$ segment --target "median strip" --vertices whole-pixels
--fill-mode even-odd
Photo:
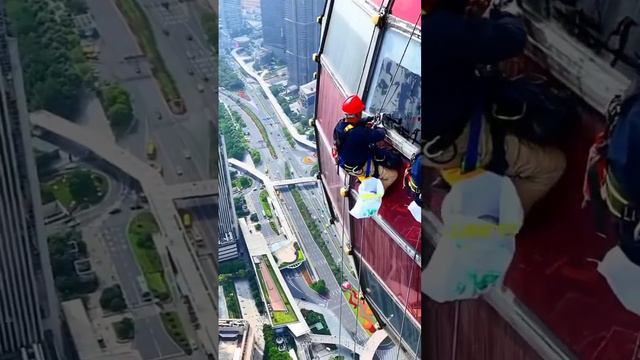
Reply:
[[[143,52],[147,57],[151,65],[153,74],[160,86],[161,91],[165,100],[169,105],[172,112],[179,114],[186,112],[185,107],[174,80],[165,65],[161,55],[158,49],[151,25],[142,7],[138,4],[136,0],[116,0],[117,6],[126,19],[129,26],[136,38],[139,45]]]
[[[250,117],[258,129],[261,135],[264,140],[271,155],[275,159],[279,158],[278,157],[272,144],[271,143],[265,128],[261,121],[258,118],[248,107],[240,102],[235,101],[238,106]]]

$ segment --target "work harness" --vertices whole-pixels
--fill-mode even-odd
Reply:
[[[369,154],[367,161],[360,164],[347,164],[340,155],[342,147],[346,139],[348,133],[357,126],[361,126],[370,121],[371,118],[363,118],[356,125],[348,123],[343,119],[339,120],[346,125],[340,129],[340,123],[334,131],[334,147],[332,150],[333,157],[336,161],[337,166],[343,168],[346,172],[357,176],[372,177],[379,177],[378,165],[384,164],[386,158],[375,152],[375,144],[369,144],[367,150]]]

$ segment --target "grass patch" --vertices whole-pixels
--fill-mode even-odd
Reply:
[[[250,117],[258,129],[261,135],[264,140],[271,155],[275,159],[279,158],[278,157],[272,144],[271,143],[266,130],[263,124],[258,118],[247,106],[240,102],[236,102],[241,109]]]
[[[265,213],[265,216],[270,219],[273,217],[272,211],[270,206],[268,202],[268,194],[266,190],[262,190],[259,195],[259,199]]]
[[[89,204],[96,204],[102,201],[108,190],[108,182],[103,176],[87,169],[81,169],[71,172],[65,173],[57,177],[51,181],[43,185],[40,192],[46,194],[47,198],[46,200],[50,200],[52,196],[62,204],[66,208],[73,207],[72,202],[74,205]],[[92,185],[92,188],[84,191],[80,191],[82,194],[86,192],[85,197],[74,197],[70,188],[70,184],[78,177],[86,177],[87,171],[93,180],[93,185],[84,183],[77,186],[86,188]],[[91,181],[91,179],[85,179],[85,181]]]
[[[282,128],[285,138],[290,145],[291,147],[295,147],[296,143],[291,134],[287,128],[284,127]]]
[[[264,255],[260,257],[260,261],[265,263],[271,276],[276,284],[277,289],[288,311],[270,311],[271,318],[274,325],[280,325],[298,321],[298,319],[294,312],[292,307],[287,298],[281,285],[276,276],[275,271],[270,264],[267,257]],[[268,303],[270,301],[266,285],[259,267],[260,266],[256,265],[256,272],[265,297]]]
[[[224,294],[225,300],[227,307],[228,313],[230,318],[235,319],[243,318],[242,316],[237,294],[234,284],[233,280],[229,281],[226,281],[222,283]]]
[[[158,232],[158,227],[152,214],[148,212],[143,212],[135,217],[130,223],[128,231],[128,237],[139,265],[144,275],[150,290],[154,296],[161,300],[165,301],[169,299],[170,295],[166,281],[164,277],[164,271],[160,257],[154,245],[150,247],[141,246],[146,238],[152,234]]]
[[[182,348],[184,352],[190,355],[192,351],[189,341],[186,336],[181,322],[179,317],[177,313],[173,311],[166,311],[161,313],[161,317],[163,324],[165,328],[169,334],[178,345]]]
[[[135,36],[140,47],[151,63],[153,75],[157,80],[164,98],[170,104],[174,101],[181,101],[181,97],[174,80],[166,67],[158,49],[151,25],[142,8],[136,0],[116,0],[116,4],[126,19],[130,28]]]

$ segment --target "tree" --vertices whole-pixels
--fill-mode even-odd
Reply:
[[[124,303],[120,287],[117,284],[110,287],[105,288],[102,292],[99,301],[102,308],[106,310],[117,311],[123,310],[126,306],[126,304],[123,304],[124,308],[117,310],[112,308],[112,305],[114,305],[114,301],[120,299]],[[116,303],[116,308],[122,305],[117,303]]]
[[[85,171],[75,171],[70,175],[69,184],[69,190],[71,195],[76,202],[80,203],[87,202],[91,203],[95,202],[98,197],[97,192],[98,192],[91,174],[91,172]]]
[[[145,233],[144,236],[137,239],[136,245],[142,248],[147,249],[155,249],[155,246],[152,235],[149,233]]]
[[[122,297],[113,298],[109,306],[110,310],[115,312],[119,312],[125,310],[127,307],[125,302]]]
[[[250,152],[251,157],[253,161],[256,165],[259,165],[261,162],[261,155],[259,151],[255,149],[252,149]]]
[[[317,292],[322,295],[324,295],[328,294],[328,288],[327,288],[324,280],[322,279],[312,283],[310,286],[311,288]]]
[[[123,104],[117,103],[110,107],[107,113],[110,123],[113,128],[120,129],[124,129],[128,127],[131,123],[133,119],[133,112],[130,108]]]
[[[262,230],[261,229],[261,225],[260,223],[256,223],[255,225],[255,229],[258,231]]]
[[[135,335],[135,325],[132,319],[128,317],[124,317],[121,321],[114,323],[114,329],[118,338],[123,340],[126,339],[133,339]]]
[[[86,0],[65,0],[65,4],[67,7],[73,14],[78,15],[85,13],[89,10],[85,1]]]
[[[252,213],[250,216],[250,220],[253,222],[255,222],[259,221],[258,215],[256,213]]]

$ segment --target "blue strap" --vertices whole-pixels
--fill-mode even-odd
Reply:
[[[477,168],[479,159],[479,143],[482,124],[483,106],[481,101],[476,108],[476,110],[470,123],[470,129],[468,141],[467,151],[462,160],[461,169],[462,174],[468,173],[475,170]]]

